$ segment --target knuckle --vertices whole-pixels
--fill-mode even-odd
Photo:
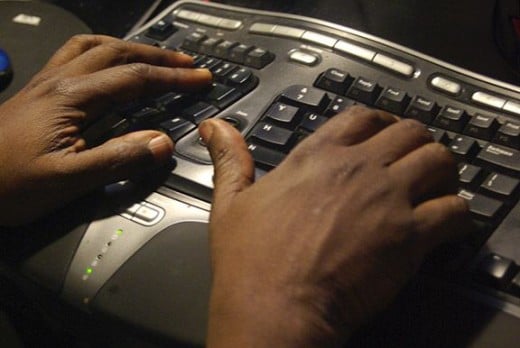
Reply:
[[[65,45],[66,46],[72,46],[80,48],[86,50],[97,45],[98,44],[100,40],[100,36],[96,35],[82,34],[76,34],[69,39]]]
[[[126,70],[127,68],[128,73],[135,75],[140,78],[147,80],[151,77],[153,69],[151,65],[146,63],[139,62],[137,63],[133,63],[126,65]]]
[[[50,87],[55,95],[57,95],[67,97],[74,95],[75,86],[76,84],[73,80],[72,78],[63,78],[52,82]]]

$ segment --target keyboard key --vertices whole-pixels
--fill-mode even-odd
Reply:
[[[307,131],[312,132],[316,131],[322,125],[329,119],[323,116],[322,116],[315,113],[307,113],[303,118],[302,123],[301,121],[300,127]]]
[[[221,60],[213,57],[205,57],[196,64],[196,67],[199,68],[209,69],[212,70],[216,68],[221,62]]]
[[[210,55],[214,55],[214,50],[217,45],[223,40],[221,39],[212,38],[208,38],[205,40],[200,44],[199,51],[201,53]]]
[[[263,168],[261,169],[269,170],[277,166],[282,162],[285,157],[285,154],[256,144],[249,144],[248,148],[252,155],[254,160],[258,167]]]
[[[440,76],[436,76],[430,81],[430,85],[434,88],[441,91],[445,92],[451,95],[455,96],[459,95],[462,89],[462,87],[459,83],[445,77]]]
[[[279,102],[276,102],[269,108],[265,115],[269,119],[283,123],[288,125],[292,123],[296,120],[296,116],[300,110],[296,107],[292,106]]]
[[[235,63],[244,64],[247,55],[250,51],[254,49],[254,46],[250,46],[243,44],[239,44],[231,49],[229,56],[229,59]]]
[[[282,94],[282,98],[287,101],[294,103],[299,104],[322,111],[330,103],[330,99],[326,93],[315,88],[309,87],[302,85],[293,85],[286,89]]]
[[[448,106],[443,107],[433,123],[435,126],[451,131],[461,133],[464,128],[471,117],[462,109],[447,105]]]
[[[496,173],[491,173],[482,184],[480,187],[490,193],[495,194],[498,196],[513,197],[517,191],[520,185],[520,180],[502,174]]]
[[[285,150],[289,150],[289,145],[293,142],[293,133],[289,130],[276,126],[272,124],[264,122],[260,122],[260,123],[256,125],[251,133],[251,137],[270,145],[278,147]]]
[[[508,285],[518,270],[518,268],[514,261],[508,258],[494,254],[488,254],[482,258],[477,267],[477,275],[478,279],[486,284],[496,288],[503,288]]]
[[[207,36],[203,34],[196,32],[189,34],[184,40],[182,44],[182,48],[188,50],[196,52],[198,52],[200,44],[207,38]]]
[[[159,127],[165,131],[169,135],[172,140],[177,141],[184,135],[197,127],[193,123],[181,118],[177,117],[166,121],[162,122]]]
[[[413,97],[413,99],[405,113],[405,116],[411,118],[421,121],[422,123],[431,124],[437,114],[439,110],[437,104],[433,101],[429,99],[419,96]]]
[[[228,79],[231,84],[238,85],[243,85],[252,80],[253,76],[253,74],[251,70],[246,68],[241,68],[237,70],[231,73],[232,74],[228,76]]]
[[[333,100],[330,104],[325,112],[325,115],[331,117],[329,116],[334,116],[348,107],[356,104],[357,103],[353,100],[345,97],[338,96],[333,99]]]
[[[386,87],[376,102],[376,106],[384,110],[388,111],[397,115],[402,115],[408,105],[410,98],[405,91],[396,88],[390,87]]]
[[[264,67],[273,61],[275,57],[273,53],[261,48],[255,48],[247,53],[244,62],[245,65],[253,68],[260,69]]]
[[[447,132],[444,130],[438,128],[432,127],[427,127],[428,131],[430,132],[433,137],[434,141],[442,144],[447,145],[451,142],[451,140]]]
[[[197,102],[196,104],[187,108],[183,110],[182,115],[194,123],[198,124],[204,120],[213,116],[217,114],[220,111],[215,106],[208,104],[204,102]]]
[[[520,149],[520,123],[506,122],[499,128],[495,137],[494,141],[500,144],[517,149]]]
[[[156,99],[156,102],[163,107],[167,112],[173,112],[177,111],[183,107],[189,100],[189,96],[185,94],[181,93],[174,92],[170,92]]]
[[[214,48],[213,52],[215,56],[224,59],[229,59],[229,56],[231,49],[238,45],[240,43],[233,41],[225,40],[221,42]]]
[[[363,77],[358,77],[354,82],[347,94],[350,97],[361,102],[369,105],[373,105],[379,94],[382,88],[374,81],[372,81]]]
[[[490,140],[494,136],[500,125],[496,117],[478,114],[472,117],[465,129],[464,133],[471,136],[486,140]]]
[[[204,97],[205,100],[216,106],[220,109],[224,109],[235,102],[240,99],[242,95],[235,88],[231,87],[218,83],[213,83],[211,89]]]
[[[148,29],[145,35],[149,37],[160,41],[164,41],[174,33],[177,31],[177,28],[170,22],[164,20],[160,20]]]
[[[480,150],[480,147],[476,139],[465,136],[457,135],[448,146],[452,153],[463,160],[470,160],[475,157]]]
[[[484,174],[484,172],[481,167],[466,163],[463,162],[458,164],[459,181],[463,186],[470,187],[476,187],[480,182]]]
[[[459,191],[458,196],[468,201],[469,207],[470,212],[474,214],[476,217],[481,218],[492,220],[497,218],[504,204],[501,201],[476,193],[462,189]]]
[[[336,94],[343,95],[354,79],[345,72],[338,69],[332,68],[326,71],[319,76],[315,84],[317,88],[318,87],[334,93]]]
[[[214,76],[218,79],[222,79],[233,71],[237,68],[237,65],[232,63],[227,62],[223,62],[213,68],[212,72]]]
[[[519,151],[509,148],[504,147],[497,145],[491,144],[487,144],[479,153],[476,158],[476,162],[491,166],[505,173],[516,177],[520,176],[520,155]]]

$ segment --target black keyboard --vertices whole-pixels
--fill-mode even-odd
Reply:
[[[459,162],[460,186],[459,195],[468,201],[475,224],[474,232],[464,242],[443,246],[426,262],[423,274],[476,296],[479,300],[497,308],[509,307],[509,312],[520,318],[520,135],[520,88],[473,73],[385,40],[334,24],[310,18],[194,1],[181,1],[171,6],[137,32],[129,36],[128,40],[184,52],[193,56],[196,66],[210,69],[215,77],[211,88],[194,94],[171,92],[151,100],[140,100],[120,110],[113,126],[100,137],[105,138],[135,130],[154,128],[167,132],[176,143],[175,167],[162,186],[159,194],[183,201],[207,203],[193,204],[207,211],[211,198],[213,168],[209,155],[196,130],[198,124],[209,117],[224,118],[242,132],[255,161],[257,176],[262,176],[278,165],[297,144],[344,109],[355,104],[382,109],[403,117],[415,119],[425,124],[436,140],[449,148]],[[97,254],[97,249],[83,253],[81,248],[72,265],[65,286],[65,297],[81,306],[87,304],[117,267],[104,275],[104,279],[83,294],[74,295],[84,290],[78,284],[93,277],[91,273],[83,274],[83,269]],[[171,215],[162,199],[154,198],[122,210],[120,217],[137,223],[143,231]],[[101,291],[98,307],[114,305]],[[119,230],[123,220],[114,220],[112,224]]]

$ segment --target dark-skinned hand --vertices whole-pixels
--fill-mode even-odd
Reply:
[[[128,42],[104,36],[76,36],[64,45],[50,60],[46,66],[15,96],[0,106],[0,203],[0,225],[15,225],[29,222],[49,212],[96,187],[126,178],[152,166],[158,166],[170,159],[173,149],[173,142],[165,135],[156,131],[143,131],[129,134],[111,140],[99,146],[90,148],[82,136],[84,129],[119,104],[173,90],[190,91],[208,85],[212,79],[208,70],[190,69],[193,59],[186,55],[150,46]]]
[[[456,196],[456,166],[448,149],[433,141],[424,126],[413,120],[398,121],[391,115],[378,111],[355,107],[330,120],[315,133],[299,144],[279,166],[253,184],[254,165],[243,139],[232,127],[219,120],[204,121],[199,130],[211,153],[215,168],[215,186],[210,225],[213,276],[208,343],[208,347],[317,347],[334,346],[344,341],[350,333],[388,305],[419,267],[426,254],[439,244],[460,235],[462,228],[452,228],[466,218],[467,206],[463,199]]]

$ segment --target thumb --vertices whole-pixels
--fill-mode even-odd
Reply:
[[[225,121],[217,119],[211,119],[203,122],[199,127],[199,132],[209,151],[214,165],[214,182],[213,203],[215,207],[226,210],[226,206],[230,203],[234,196],[248,187],[254,182],[254,162],[240,133],[233,127]]]
[[[138,174],[167,163],[171,160],[171,156],[173,152],[174,145],[172,141],[166,134],[156,131],[142,131],[138,132],[130,133],[120,137],[112,139],[99,146],[73,154],[75,158],[68,162],[68,172],[76,175],[69,176],[77,182],[81,182],[85,190],[132,177]]]

